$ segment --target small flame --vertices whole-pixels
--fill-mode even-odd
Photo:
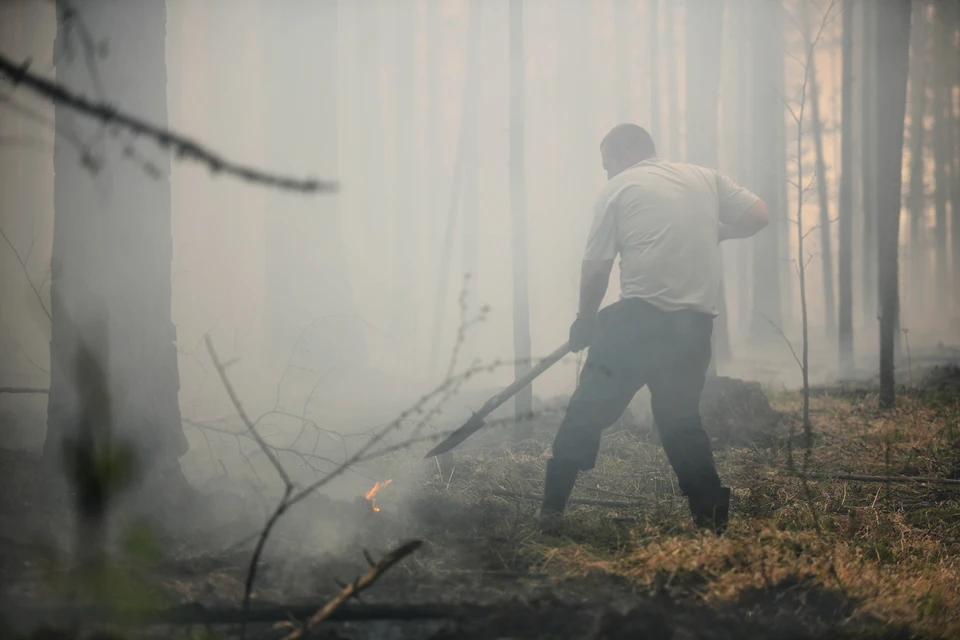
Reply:
[[[377,481],[371,490],[369,490],[364,497],[372,502],[372,507],[374,512],[379,512],[380,508],[376,504],[376,496],[383,488],[392,483],[392,479],[388,479],[383,482]]]

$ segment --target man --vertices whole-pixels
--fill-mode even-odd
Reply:
[[[650,387],[653,414],[663,446],[698,527],[722,533],[728,518],[730,488],[723,487],[716,471],[710,444],[699,417],[699,401],[711,356],[711,333],[721,284],[720,240],[751,237],[769,223],[765,202],[715,170],[657,159],[652,137],[639,125],[623,124],[613,128],[601,142],[601,157],[609,179],[595,203],[594,218],[582,264],[579,313],[570,330],[570,346],[575,353],[590,347],[581,378],[553,444],[553,456],[547,465],[541,517],[549,522],[562,514],[579,471],[594,468],[602,431],[620,417],[637,391],[645,385]],[[621,299],[598,314],[616,255],[620,255]]]

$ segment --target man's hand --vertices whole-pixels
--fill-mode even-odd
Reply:
[[[598,324],[598,318],[597,314],[582,316],[578,316],[571,326],[569,334],[569,344],[572,352],[577,353],[590,346],[596,335]]]

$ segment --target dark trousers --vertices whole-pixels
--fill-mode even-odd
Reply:
[[[602,431],[618,420],[635,394],[646,384],[650,388],[653,414],[663,448],[677,476],[680,489],[686,496],[712,490],[720,486],[708,437],[702,427],[699,411],[699,403],[711,354],[712,316],[689,310],[665,312],[639,299],[624,299],[602,310],[598,334],[590,348],[578,386],[571,399],[553,446],[554,459],[575,462],[582,471],[595,466]]]

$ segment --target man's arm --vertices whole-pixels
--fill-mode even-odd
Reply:
[[[570,347],[573,352],[578,352],[585,348],[589,347],[597,331],[598,319],[598,311],[606,292],[613,263],[613,259],[598,260],[589,260],[585,259],[582,263],[579,305],[578,315],[570,329]]]
[[[758,199],[751,207],[738,218],[734,224],[730,225],[721,223],[719,230],[719,240],[740,239],[751,237],[768,225],[769,221],[769,213],[766,205],[763,200]]]
[[[609,278],[614,260],[586,260],[582,261],[579,306],[578,316],[582,318],[593,318],[597,313],[608,288]]]

